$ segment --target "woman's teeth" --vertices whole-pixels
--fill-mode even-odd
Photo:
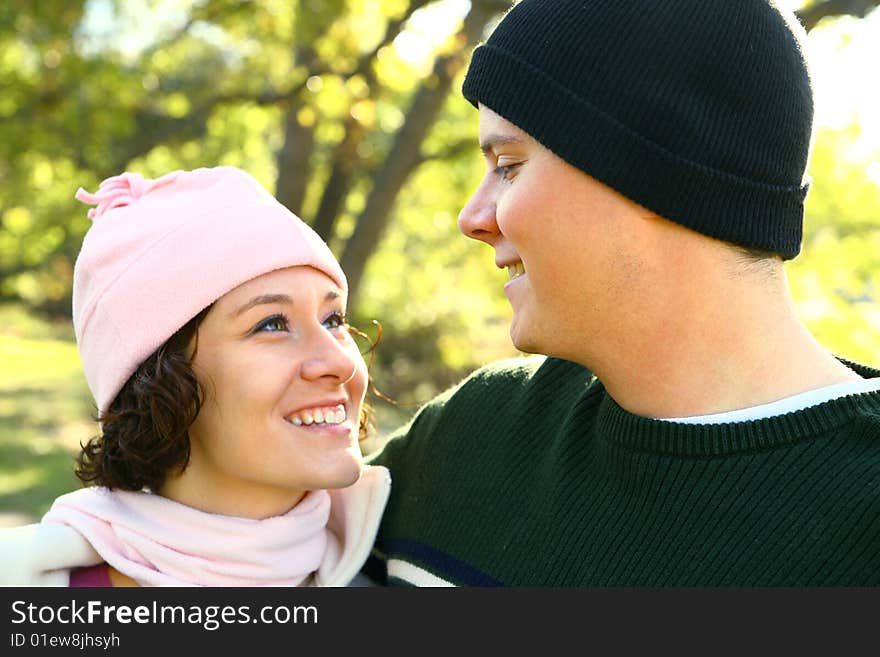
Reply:
[[[524,266],[522,262],[518,262],[508,266],[509,280],[512,280],[524,274],[525,273]]]
[[[315,424],[340,424],[346,420],[346,413],[344,405],[341,404],[333,407],[326,407],[310,409],[297,412],[286,418],[287,421],[297,426],[309,426]]]

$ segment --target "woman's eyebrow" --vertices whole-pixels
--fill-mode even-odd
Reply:
[[[283,294],[266,294],[254,297],[234,311],[230,313],[230,317],[235,317],[239,316],[248,310],[259,305],[284,303],[293,305],[293,301],[290,296]]]
[[[293,305],[293,301],[290,296],[283,294],[265,294],[254,297],[231,313],[229,317],[235,317],[239,316],[248,310],[258,305],[277,304],[286,304]],[[328,292],[325,297],[325,301],[332,301],[342,297],[341,291],[335,289]]]

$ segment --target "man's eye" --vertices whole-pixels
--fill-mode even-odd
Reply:
[[[286,316],[282,315],[275,315],[259,322],[254,329],[253,333],[262,332],[281,332],[289,330],[289,322]]]
[[[509,180],[516,169],[520,165],[516,164],[509,165],[505,165],[495,166],[494,173],[499,176],[503,180]]]

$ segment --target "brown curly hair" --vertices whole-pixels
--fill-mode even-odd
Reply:
[[[198,415],[204,401],[204,394],[191,366],[198,346],[198,326],[209,310],[210,305],[182,327],[143,362],[126,382],[105,413],[97,415],[102,431],[83,445],[76,461],[75,474],[84,485],[96,485],[129,491],[158,490],[170,473],[183,471],[188,464],[190,456],[189,429]],[[359,423],[359,437],[362,441],[375,428],[371,408],[364,402]],[[368,352],[372,356],[377,340],[371,340]],[[368,337],[355,329],[349,328],[351,334]],[[191,355],[188,348],[191,343],[195,344]]]

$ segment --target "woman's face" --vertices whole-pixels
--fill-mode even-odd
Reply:
[[[330,277],[311,267],[300,266],[274,271],[244,283],[217,300],[198,328],[195,356],[192,365],[206,400],[190,430],[191,454],[189,465],[181,475],[171,477],[159,493],[205,511],[245,517],[263,518],[287,512],[308,490],[345,487],[354,483],[360,476],[359,421],[368,377],[366,365],[345,324],[345,298]]]

